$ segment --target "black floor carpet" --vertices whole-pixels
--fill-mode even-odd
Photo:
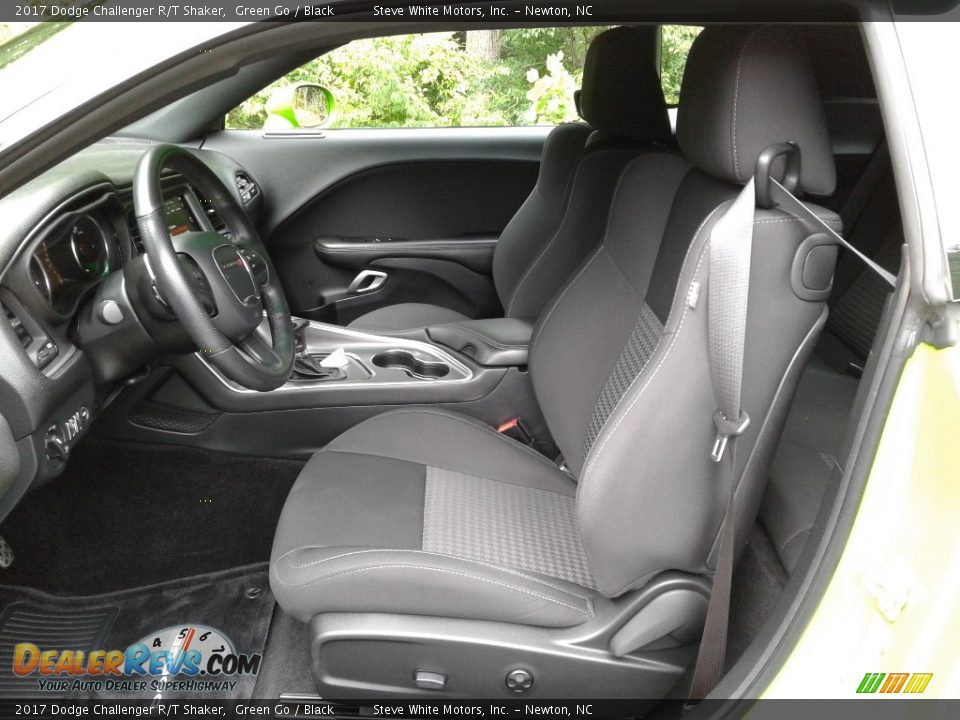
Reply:
[[[172,641],[181,631],[201,654],[200,668],[222,644],[224,656],[232,648],[236,654],[263,654],[275,602],[268,586],[266,566],[262,564],[110,594],[76,597],[55,596],[28,589],[0,585],[0,697],[82,698],[173,699],[180,697],[223,699],[247,699],[252,697],[258,675],[250,673],[227,675],[188,675],[114,677],[115,681],[144,683],[143,687],[108,687],[106,677],[60,675],[54,679],[67,680],[66,689],[43,690],[38,682],[47,678],[38,672],[20,677],[13,672],[13,653],[17,643],[33,643],[41,650],[123,650],[142,641],[152,649],[176,649]],[[165,685],[157,689],[153,681],[180,683],[194,681],[204,683],[203,688]],[[74,680],[103,682],[98,689],[85,684],[74,687]]]
[[[13,548],[17,558],[12,568],[0,572],[0,584],[26,586],[58,594],[98,594],[267,561],[280,511],[290,488],[303,465],[299,461],[252,458],[190,448],[90,439],[79,444],[61,477],[27,495],[0,527],[0,533]]]
[[[311,673],[308,625],[293,618],[285,613],[277,606],[275,610],[264,655],[264,659],[253,696],[259,699],[278,699],[282,693],[310,695],[318,692]]]
[[[780,598],[788,577],[770,540],[760,525],[755,525],[747,545],[737,564],[732,586],[729,631],[726,666],[728,670],[736,663],[753,640],[763,625],[771,616]]]

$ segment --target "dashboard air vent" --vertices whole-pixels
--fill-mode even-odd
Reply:
[[[22,322],[6,304],[0,302],[4,314],[24,348],[28,348],[33,339],[25,327]]]
[[[255,182],[244,172],[240,171],[235,174],[237,187],[239,193],[244,203],[248,204],[259,195],[260,191]]]
[[[154,145],[158,143],[156,141],[144,138],[110,136],[102,139],[97,143],[103,145]]]

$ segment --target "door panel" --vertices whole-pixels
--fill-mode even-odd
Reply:
[[[317,134],[224,131],[208,138],[203,147],[227,153],[246,168],[263,189],[266,213],[260,226],[295,314],[345,324],[371,309],[399,302],[434,302],[478,318],[501,312],[490,274],[490,262],[496,238],[533,188],[548,128],[473,128],[465,129],[335,130]],[[361,270],[376,270],[388,274],[382,286],[368,293],[347,291]]]

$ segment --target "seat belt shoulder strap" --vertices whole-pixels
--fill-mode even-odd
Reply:
[[[769,170],[776,157],[787,155],[786,184],[796,187],[799,181],[799,149],[794,143],[781,143],[764,150],[757,162],[757,172],[714,226],[710,237],[708,291],[708,335],[711,378],[718,406],[713,419],[718,432],[711,453],[728,488],[728,498],[719,532],[720,540],[713,586],[690,691],[690,699],[703,699],[723,676],[728,630],[730,596],[734,566],[736,466],[736,440],[748,426],[750,418],[740,407],[754,221],[758,196],[768,202],[761,203],[765,208],[774,205],[800,219],[813,232],[824,232],[859,258],[886,282],[894,287],[896,278],[854,247],[779,181],[769,175]]]

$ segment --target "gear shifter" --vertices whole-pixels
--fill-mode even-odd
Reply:
[[[347,375],[345,368],[349,362],[344,355],[345,363],[325,363],[328,357],[332,357],[337,352],[330,354],[309,354],[305,335],[310,321],[300,318],[293,318],[293,324],[295,344],[295,356],[292,380],[296,381],[315,380],[339,380],[346,379]]]
[[[306,348],[306,343],[305,332],[307,327],[309,327],[309,320],[296,317],[292,317],[292,325],[294,336],[295,353],[298,357],[304,355]]]

